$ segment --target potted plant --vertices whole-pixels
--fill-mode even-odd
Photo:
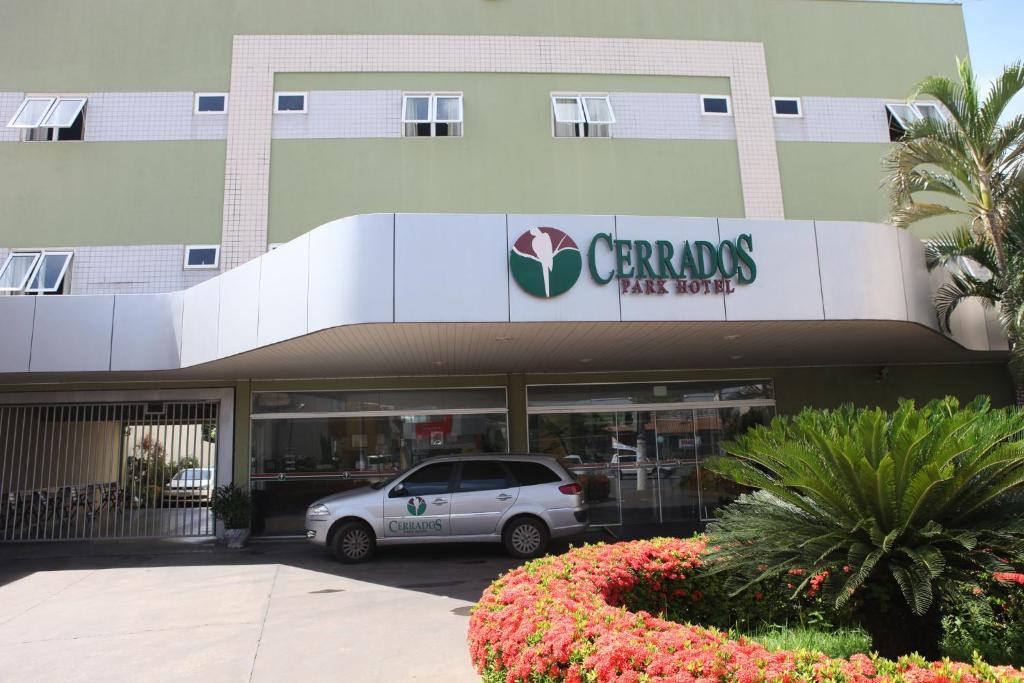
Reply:
[[[216,517],[225,523],[225,537],[228,548],[243,548],[250,534],[250,527],[252,504],[249,494],[233,484],[217,487],[212,497],[211,508]]]

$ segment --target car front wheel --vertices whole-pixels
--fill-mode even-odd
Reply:
[[[533,559],[541,556],[546,552],[549,542],[549,533],[545,525],[538,520],[527,517],[515,519],[503,531],[503,540],[505,548],[511,556],[522,559]]]
[[[375,537],[371,528],[363,522],[357,521],[343,523],[335,532],[332,539],[332,548],[334,556],[340,561],[347,564],[353,564],[367,561],[373,556],[375,549]]]

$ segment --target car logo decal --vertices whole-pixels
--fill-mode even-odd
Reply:
[[[407,505],[407,509],[410,514],[414,516],[420,516],[424,514],[427,506],[425,501],[421,496],[408,499]]]

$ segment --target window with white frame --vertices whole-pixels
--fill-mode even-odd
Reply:
[[[916,103],[886,103],[886,111],[889,128],[890,141],[895,142],[903,140],[909,128],[913,125],[925,120],[938,124],[946,123],[947,119],[944,110],[935,102],[918,102]]]
[[[64,294],[66,277],[74,252],[63,251],[31,250],[33,251],[15,251],[10,253],[0,269],[0,292],[9,293],[42,294]]]
[[[776,117],[785,118],[798,118],[803,116],[801,98],[777,97],[773,99],[773,112]]]
[[[463,133],[463,96],[459,93],[405,93],[403,97],[402,121],[404,137],[461,137]]]
[[[226,112],[227,93],[196,93],[194,100],[194,113],[198,115],[203,114],[218,114]]]
[[[730,97],[725,95],[701,95],[701,111],[703,115],[716,116],[727,116],[731,115],[731,104]]]
[[[190,269],[214,269],[219,267],[219,245],[190,245],[186,247],[183,267],[187,270]]]
[[[937,103],[931,102],[918,102],[914,105],[922,118],[937,124],[943,124],[947,122],[945,114],[943,110]]]
[[[84,135],[85,110],[87,98],[83,96],[38,96],[32,95],[24,98],[11,120],[7,123],[8,128],[22,129],[24,141],[59,141],[82,140]]]
[[[307,92],[275,92],[274,113],[307,113]]]
[[[553,94],[551,98],[553,122],[553,133],[555,137],[594,137],[607,138],[611,137],[611,127],[616,121],[608,94]]]

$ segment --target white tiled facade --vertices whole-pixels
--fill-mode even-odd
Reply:
[[[398,137],[402,135],[401,113],[402,103],[402,92],[394,90],[376,90],[370,91],[343,90],[339,91],[309,91],[307,102],[307,114],[280,113],[273,116],[272,137],[278,139],[313,138],[375,138]]]
[[[22,92],[0,92],[0,142],[8,141],[15,142],[21,140],[21,132],[19,129],[7,128],[6,125],[13,117],[22,101],[24,96]]]
[[[185,289],[202,282],[218,274],[217,269],[183,269],[185,245],[143,245],[63,247],[55,250],[68,250],[74,253],[66,278],[65,293],[81,295],[166,293]],[[0,247],[0,264],[6,259],[11,250]]]
[[[692,139],[725,140],[736,139],[736,129],[732,116],[706,116],[701,113],[701,100],[700,95],[685,93],[623,92],[610,94],[610,99],[617,122],[611,128],[611,135],[615,138],[656,139]]]
[[[233,44],[222,239],[221,267],[228,270],[261,254],[266,247],[272,125],[272,98],[275,74],[304,72],[565,73],[729,77],[746,215],[752,218],[783,218],[784,211],[764,48],[761,44],[738,42],[498,36],[392,35],[360,36],[236,35]]]
[[[775,118],[776,139],[780,141],[811,142],[888,143],[890,139],[884,99],[806,97],[802,98],[803,116],[799,118]]]
[[[94,93],[89,95],[86,116],[85,141],[217,140],[226,138],[227,113],[194,115],[194,94],[190,92],[132,92],[128,93]]]
[[[140,294],[168,292],[182,290],[204,281],[217,274],[215,269],[184,270],[183,265],[185,245],[139,245],[88,247],[75,248],[72,269],[71,294]]]
[[[89,93],[85,139],[89,141],[147,141],[222,140],[227,138],[227,113],[195,114],[193,110],[194,92],[137,92],[133,93]],[[272,139],[391,138],[402,137],[401,111],[402,92],[398,90],[309,90],[306,114],[273,114]],[[736,140],[736,129],[732,116],[703,116],[699,94],[663,92],[609,92],[617,123],[610,128],[612,138],[639,139]],[[776,140],[790,142],[888,143],[887,100],[864,98],[802,97],[803,115],[798,118],[774,118]],[[22,100],[22,93],[2,92],[0,96],[0,120],[9,120]],[[0,141],[21,141],[20,131],[4,127],[0,129]]]

